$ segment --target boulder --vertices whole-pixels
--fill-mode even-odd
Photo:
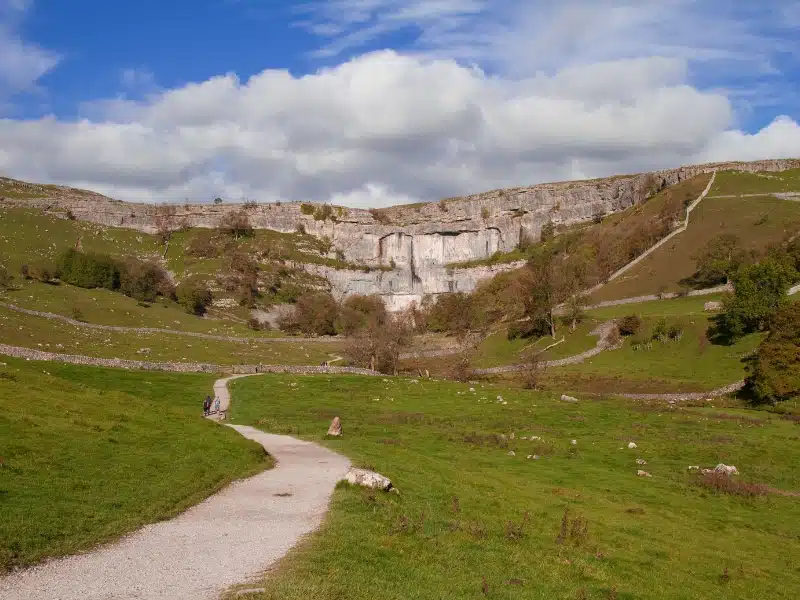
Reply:
[[[350,468],[346,474],[344,479],[352,485],[378,490],[389,491],[394,489],[391,481],[378,473],[364,469]]]
[[[704,303],[704,311],[709,312],[717,312],[722,310],[723,306],[721,302],[717,301],[709,301]]]
[[[332,421],[328,430],[327,435],[332,436],[342,436],[342,427],[340,419],[337,415]]]
[[[575,398],[567,395],[562,395],[560,399],[565,402],[574,403],[578,403],[578,399]]]
[[[576,439],[572,439],[570,443],[572,444],[570,445],[577,445],[577,441]]]
[[[739,473],[736,467],[731,465],[731,466],[720,463],[712,470],[717,473],[721,473],[727,475],[738,475]]]
[[[512,456],[511,457],[515,456],[515,452],[512,450],[508,452],[508,456]]]
[[[647,463],[647,461],[641,458],[636,460],[637,465],[646,465]]]
[[[634,449],[638,447],[637,446],[636,443],[632,442],[629,442],[627,446],[629,450],[630,449]]]
[[[653,477],[649,473],[643,470],[638,470],[637,472],[637,476],[642,477]]]
[[[688,470],[699,470],[700,468],[701,467],[694,465],[690,465],[692,466],[688,466]]]

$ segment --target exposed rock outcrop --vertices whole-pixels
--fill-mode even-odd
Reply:
[[[447,269],[449,264],[481,259],[516,248],[522,235],[538,240],[542,227],[549,222],[568,225],[589,221],[596,214],[620,211],[643,201],[649,193],[688,179],[698,174],[717,170],[778,171],[800,167],[800,158],[746,162],[719,163],[684,167],[651,173],[592,180],[545,184],[489,192],[427,204],[398,206],[378,211],[338,208],[332,211],[333,219],[318,220],[301,209],[301,203],[153,205],[121,202],[95,193],[56,186],[42,186],[17,182],[24,194],[1,199],[3,204],[23,205],[70,213],[70,217],[115,227],[124,227],[152,233],[161,229],[174,230],[184,227],[216,227],[224,216],[232,211],[246,210],[254,227],[293,233],[300,223],[309,234],[328,237],[348,262],[374,267],[393,267],[389,272],[324,269],[309,265],[310,269],[326,276],[337,294],[376,293],[383,295],[393,309],[401,308],[425,295],[454,291],[471,291],[479,280],[515,266],[503,265],[473,269]]]

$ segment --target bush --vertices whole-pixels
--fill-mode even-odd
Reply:
[[[510,340],[534,337],[542,337],[550,334],[550,327],[545,319],[540,318],[538,319],[530,319],[522,321],[515,321],[508,326],[507,337]]]
[[[37,263],[29,267],[29,273],[30,277],[43,283],[50,283],[56,276],[56,269],[47,263]]]
[[[459,292],[457,293],[449,293],[440,295],[437,301],[432,307],[427,321],[429,330],[439,332],[445,332],[461,336],[469,332],[472,320],[472,296]]]
[[[113,290],[119,289],[120,283],[120,269],[117,263],[110,256],[98,254],[86,254],[70,248],[59,256],[56,270],[60,279],[65,282],[75,286],[89,289],[102,288]]]
[[[306,235],[306,230],[305,226],[302,222],[298,222],[295,227],[295,233],[302,235]]]
[[[312,216],[314,213],[315,209],[313,204],[307,203],[302,203],[300,206],[301,213],[308,216]]]
[[[387,322],[388,314],[382,298],[376,295],[370,296],[354,295],[349,297],[343,302],[336,324],[337,331],[345,335],[350,336],[361,330],[371,327],[381,327]]]
[[[555,234],[555,224],[551,221],[549,221],[543,225],[540,234],[540,238],[541,242],[549,242],[554,238]]]
[[[338,305],[331,295],[325,292],[313,292],[302,295],[297,301],[294,318],[298,330],[308,335],[332,335],[336,334],[335,325],[338,314]]]
[[[748,376],[746,380],[747,390],[755,402],[763,403],[783,401],[800,397],[800,303],[794,302],[778,311],[770,321],[770,333],[760,346],[757,353],[747,361]]]
[[[633,314],[623,317],[618,323],[618,327],[619,333],[623,336],[629,336],[636,335],[639,331],[642,325],[642,320],[637,314]]]
[[[219,226],[219,230],[228,235],[232,236],[237,240],[242,237],[248,237],[253,235],[253,228],[250,222],[249,217],[244,211],[240,210],[239,211],[231,212],[225,215],[220,221]]]
[[[124,262],[120,270],[120,291],[127,296],[143,302],[153,302],[160,295],[171,298],[175,292],[167,273],[160,265],[152,262],[145,262],[131,258]]]
[[[5,266],[0,265],[0,289],[8,289],[11,285],[13,278],[9,273]]]
[[[401,352],[411,343],[411,331],[407,324],[396,318],[389,318],[382,325],[372,322],[367,327],[360,330],[346,342],[344,353],[353,364],[365,368],[372,368],[380,372],[388,374],[396,374]]]
[[[26,280],[30,279],[29,266],[28,264],[22,264],[19,271],[21,276]]]
[[[251,317],[247,322],[249,329],[256,331],[260,331],[262,328],[262,323],[257,318],[253,317]]]
[[[176,295],[178,303],[183,307],[186,312],[190,314],[201,315],[205,313],[206,309],[212,302],[212,294],[204,282],[197,280],[185,280],[176,287]]]

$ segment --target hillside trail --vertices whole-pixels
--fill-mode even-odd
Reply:
[[[87,553],[53,560],[0,579],[0,597],[4,600],[168,600],[209,600],[218,598],[231,586],[252,580],[282,557],[304,536],[320,526],[336,483],[342,479],[350,465],[347,459],[318,445],[287,436],[267,434],[248,426],[229,425],[243,436],[262,445],[277,462],[273,469],[234,483],[173,519],[146,526],[114,543],[102,546]],[[226,411],[231,403],[227,383],[237,376],[217,380],[214,389]]]

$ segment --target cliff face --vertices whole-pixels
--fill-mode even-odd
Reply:
[[[56,186],[43,186],[14,182],[18,193],[2,199],[2,203],[71,211],[75,218],[115,227],[125,227],[152,233],[160,229],[177,229],[183,227],[215,228],[227,213],[245,210],[253,227],[293,232],[301,223],[309,234],[328,237],[349,262],[373,266],[394,266],[391,272],[322,269],[308,264],[307,269],[326,276],[337,295],[377,293],[383,295],[394,309],[401,308],[425,295],[454,291],[471,291],[479,280],[516,265],[448,270],[446,264],[485,258],[498,251],[514,250],[523,235],[537,240],[545,223],[569,225],[589,221],[595,214],[620,211],[643,201],[649,191],[678,183],[698,174],[715,170],[778,171],[800,167],[800,159],[786,159],[736,163],[721,163],[684,167],[651,173],[594,180],[535,185],[530,187],[499,190],[429,204],[398,206],[371,212],[357,209],[333,209],[335,219],[317,220],[302,211],[300,203],[241,205],[159,205],[126,203],[89,192]]]

